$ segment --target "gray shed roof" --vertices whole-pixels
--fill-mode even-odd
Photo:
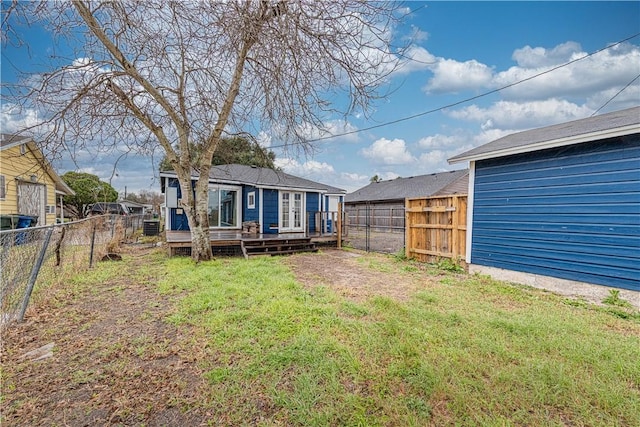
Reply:
[[[640,132],[640,106],[628,109],[622,110],[583,119],[512,134],[483,145],[448,159],[449,163],[455,163],[472,160],[478,160],[529,152],[586,142],[601,139],[616,137]]]
[[[462,178],[468,175],[468,169],[423,175],[405,178],[398,178],[391,180],[370,183],[370,184],[345,196],[345,203],[353,203],[369,201],[385,201],[404,200],[405,198],[420,197],[428,197],[436,194],[445,187]]]
[[[252,185],[258,187],[286,188],[306,190],[315,190],[331,194],[345,194],[346,190],[302,178],[298,177],[279,171],[268,168],[265,168],[236,164],[212,166],[209,175],[210,181],[220,183]],[[176,175],[173,171],[163,172],[163,174]],[[192,175],[197,178],[197,172]]]

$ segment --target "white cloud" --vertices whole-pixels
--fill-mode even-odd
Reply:
[[[401,176],[400,175],[394,172],[390,171],[385,171],[387,172],[377,172],[373,175],[378,175],[378,177],[382,180],[392,180],[397,178]],[[367,184],[369,183],[368,181]]]
[[[401,54],[400,63],[397,70],[395,70],[394,74],[401,75],[408,74],[413,72],[426,70],[430,69],[436,65],[438,61],[438,59],[424,48],[419,46],[412,45]]]
[[[323,141],[335,141],[355,143],[359,141],[359,137],[357,132],[358,128],[349,122],[344,120],[333,120],[323,123],[321,127],[316,126],[310,123],[306,123],[299,126],[298,133],[308,140],[314,140],[324,138]],[[332,135],[341,135],[333,138]],[[275,129],[277,135],[279,130]]]
[[[39,116],[38,111],[34,109],[23,109],[17,105],[9,104],[2,104],[0,112],[0,124],[3,133],[17,133],[36,126],[42,124],[42,120]]]
[[[414,162],[415,159],[408,150],[404,140],[398,139],[389,140],[385,138],[381,138],[368,147],[361,150],[361,154],[375,163],[387,165],[395,165],[408,164]]]
[[[263,131],[260,131],[257,136],[256,138],[258,145],[264,148],[269,148],[272,144],[272,136]]]
[[[295,159],[291,158],[276,158],[275,165],[283,170],[287,173],[297,176],[309,179],[316,180],[320,177],[330,175],[335,173],[333,166],[325,162],[320,162],[312,160],[301,163]],[[318,180],[322,183],[326,181]]]
[[[339,172],[331,165],[325,162],[320,162],[313,160],[304,162],[300,162],[293,158],[277,158],[274,163],[287,173],[300,177],[329,185],[346,190],[347,192],[351,192],[368,184],[370,177],[374,175],[369,176],[354,172]]]
[[[416,43],[420,42],[424,42],[427,41],[430,35],[429,33],[425,31],[414,25],[411,26],[411,31],[410,35],[403,37],[403,40],[408,40]]]
[[[526,129],[560,123],[587,117],[594,111],[590,108],[577,105],[565,100],[552,98],[547,100],[521,103],[506,101],[499,101],[486,108],[475,105],[446,113],[453,118],[480,123],[484,130],[493,129]]]
[[[502,96],[507,99],[518,100],[537,100],[552,97],[579,97],[584,98],[598,92],[614,88],[619,91],[636,76],[640,67],[640,47],[627,44],[615,46],[588,57],[586,52],[579,51],[579,44],[564,44],[547,51],[542,48],[530,49],[526,52],[530,54],[526,59],[523,52],[518,53],[518,65],[495,75],[493,79],[493,86],[497,88],[506,86],[549,70],[553,67],[580,58],[586,58],[501,91]],[[534,50],[538,50],[537,55],[533,54]]]
[[[354,191],[367,185],[370,179],[374,175],[368,176],[362,174],[347,172],[340,173],[336,182],[328,182],[326,183],[339,188],[345,189],[348,193]]]
[[[603,106],[610,101],[612,102],[599,112],[602,112],[624,109],[638,106],[640,98],[640,80],[637,80],[636,82],[628,87],[622,92],[617,88],[612,88],[595,93],[587,98],[586,105],[587,105],[595,110]]]
[[[423,88],[426,93],[455,93],[466,90],[492,90],[516,84],[499,92],[504,99],[522,102],[552,98],[584,99],[602,91],[620,90],[637,76],[640,65],[640,47],[629,43],[616,45],[590,56],[582,50],[578,43],[569,41],[550,48],[525,46],[513,52],[512,57],[517,65],[502,71],[497,72],[491,67],[476,60],[458,61],[454,59],[438,58],[424,51],[436,63],[427,67],[434,74]],[[640,82],[636,82],[633,86],[624,92],[632,92],[640,87]],[[585,58],[568,65],[549,71],[553,68],[581,58]],[[589,105],[595,109],[599,106]]]
[[[455,146],[463,145],[466,140],[466,136],[460,135],[449,135],[435,134],[437,135],[428,136],[423,138],[418,141],[418,146],[423,149],[431,149]]]
[[[450,170],[451,166],[448,164],[447,159],[455,155],[473,148],[476,143],[475,138],[469,131],[455,130],[453,134],[449,135],[438,134],[425,137],[419,140],[417,144],[417,148],[425,150],[419,157],[420,173],[430,173]]]
[[[444,150],[431,150],[420,155],[419,160],[421,167],[426,171],[435,172],[444,171],[447,167],[447,159],[454,155]]]
[[[428,93],[458,92],[464,90],[476,90],[488,86],[491,82],[493,71],[490,67],[475,60],[461,62],[451,59],[444,59],[440,58],[435,65],[430,67],[434,75],[423,89]]]
[[[569,41],[556,46],[552,49],[548,49],[541,47],[537,47],[533,48],[529,46],[514,50],[512,57],[517,63],[520,68],[535,68],[559,65],[565,63],[574,58],[574,55],[579,54],[580,56],[584,55],[581,51],[581,47],[578,43]]]

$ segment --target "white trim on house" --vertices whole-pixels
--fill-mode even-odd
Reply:
[[[255,187],[261,189],[267,189],[283,191],[294,192],[305,192],[303,193],[311,192],[315,193],[326,194],[326,190],[315,189],[309,188],[291,187],[279,186],[261,185],[257,184],[250,184]]]
[[[264,207],[264,199],[263,190],[262,188],[258,188],[259,195],[258,202],[259,219],[258,219],[260,230],[260,234],[264,234],[264,221],[263,217]]]
[[[617,128],[604,130],[546,141],[515,147],[500,149],[474,155],[455,157],[448,160],[449,164],[459,163],[469,161],[481,160],[532,152],[552,148],[560,147],[611,138],[624,136],[640,132],[640,124],[634,124]]]
[[[465,260],[467,264],[472,264],[472,250],[473,222],[474,200],[475,172],[476,161],[471,161],[469,165],[469,170],[468,191],[467,195],[466,234],[466,243]]]
[[[222,230],[240,229],[242,226],[242,202],[243,192],[241,186],[230,185],[213,183],[209,183],[208,188],[208,192],[214,190],[219,192],[222,191],[232,191],[236,192],[235,209],[236,218],[237,222],[235,226],[210,225],[209,229]],[[219,216],[218,220],[220,224],[222,216],[221,201],[218,199],[218,214]],[[209,203],[212,201],[209,195]]]

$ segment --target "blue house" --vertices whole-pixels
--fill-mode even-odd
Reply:
[[[467,229],[467,260],[471,272],[479,272],[528,284],[554,280],[561,286],[576,282],[640,291],[640,107],[636,107],[575,121],[509,135],[451,158],[450,163],[469,162],[470,169]]]
[[[338,188],[301,178],[271,169],[235,164],[212,166],[209,176],[209,220],[211,230],[224,231],[241,230],[251,224],[252,231],[262,234],[299,233],[314,233],[332,228],[331,218],[337,216],[338,204],[342,202],[346,191]],[[160,172],[161,183],[166,202],[166,221],[165,228],[172,231],[189,230],[188,221],[178,201],[182,197],[176,174],[172,171]],[[193,182],[198,178],[194,175]]]

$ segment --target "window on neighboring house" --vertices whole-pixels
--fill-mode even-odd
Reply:
[[[248,208],[249,209],[255,209],[255,192],[249,192],[247,196],[248,196],[247,202]]]
[[[6,195],[5,177],[4,175],[0,175],[0,199],[3,200],[5,199]]]

